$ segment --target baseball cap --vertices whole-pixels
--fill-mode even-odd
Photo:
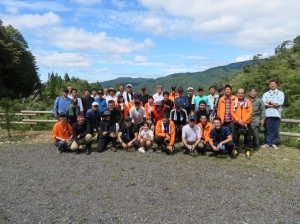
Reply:
[[[218,92],[220,92],[226,89],[222,86],[218,88]]]
[[[203,87],[199,87],[198,90],[199,91],[203,91],[204,90]]]
[[[187,91],[192,90],[194,90],[193,87],[188,87]]]
[[[98,90],[98,94],[102,94],[104,93],[100,90],[99,92]]]
[[[129,116],[127,116],[124,120],[125,122],[132,121],[132,118]]]
[[[132,87],[132,85],[131,84],[127,84],[126,88],[127,87]]]
[[[71,101],[72,104],[78,104],[78,100],[75,98],[74,97]]]
[[[94,102],[93,101],[92,106],[98,106],[100,105],[96,102]]]
[[[205,104],[206,106],[206,102],[203,100],[202,99],[199,103],[199,106],[201,104]]]
[[[175,107],[182,107],[182,103],[181,99],[177,98],[176,97],[174,101]]]
[[[162,102],[160,101],[156,101],[155,104],[155,106],[162,106]]]
[[[137,100],[134,100],[134,104],[140,104],[140,100],[139,99],[135,99]]]
[[[180,87],[176,90],[179,92],[183,92],[183,88],[181,87]]]
[[[60,112],[58,116],[61,117],[66,117],[66,116],[65,112],[61,112],[61,114]]]
[[[194,115],[190,115],[189,118],[189,120],[196,120],[196,116]]]
[[[142,85],[141,90],[146,90],[146,88],[147,87],[143,86]]]
[[[175,87],[177,86],[172,85],[174,86],[171,86],[171,88],[172,90],[177,88]]]
[[[105,110],[102,115],[103,116],[107,116],[111,115],[111,111],[109,110]]]

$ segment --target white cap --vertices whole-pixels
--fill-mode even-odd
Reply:
[[[130,87],[128,86],[132,87],[132,85],[131,84],[127,84],[128,85],[125,87]]]
[[[190,90],[194,90],[193,87],[188,87],[187,91],[188,90],[189,91]]]
[[[98,106],[100,105],[96,102],[94,102],[93,101],[92,106]]]

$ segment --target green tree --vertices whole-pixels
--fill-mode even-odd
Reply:
[[[13,101],[8,98],[2,98],[0,101],[0,112],[1,110],[0,119],[1,123],[3,123],[5,128],[6,128],[8,132],[8,136],[10,139],[11,135],[10,132],[13,120],[15,115],[14,110],[16,106],[19,103],[15,100]]]
[[[0,98],[5,96],[9,96],[14,98],[18,97],[27,96],[31,93],[34,83],[37,83],[36,89],[40,87],[40,82],[38,72],[37,74],[38,69],[34,57],[29,50],[27,42],[19,31],[10,25],[4,26],[0,19],[0,74],[1,78],[0,83]]]

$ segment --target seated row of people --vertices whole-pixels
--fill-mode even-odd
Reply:
[[[110,110],[106,110],[102,115],[102,119],[99,124],[97,140],[97,152],[103,152],[111,141],[111,148],[115,153],[117,150],[117,142],[119,143],[119,147],[125,149],[129,149],[133,147],[141,152],[145,153],[146,151],[151,150],[154,142],[158,145],[156,151],[163,151],[168,155],[172,154],[174,150],[176,131],[176,126],[167,113],[163,113],[161,118],[155,125],[155,130],[151,130],[148,122],[142,122],[139,127],[133,123],[132,117],[126,117],[119,131],[117,131],[116,123],[112,118],[112,114]],[[228,153],[225,159],[230,160],[234,145],[232,139],[229,129],[221,124],[221,118],[214,118],[214,129],[212,124],[207,121],[206,115],[201,115],[201,121],[198,125],[195,114],[188,117],[188,124],[184,125],[182,129],[181,138],[182,142],[179,146],[184,149],[186,153],[192,153],[197,152],[204,155],[206,151],[210,151],[215,152],[217,156],[221,156],[221,151],[226,149]],[[85,120],[83,112],[77,115],[77,121],[71,126],[66,119],[66,114],[62,112],[59,116],[59,122],[55,124],[52,133],[52,137],[57,148],[57,153],[60,153],[69,148],[77,153],[84,151],[88,155],[91,153],[92,137],[89,121]]]

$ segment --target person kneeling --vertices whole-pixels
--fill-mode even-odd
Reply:
[[[59,122],[56,123],[53,128],[52,133],[52,137],[54,140],[55,141],[54,144],[57,148],[57,153],[62,153],[64,149],[68,149],[70,148],[72,141],[71,143],[72,128],[70,124],[66,122],[67,118],[66,119],[66,114],[63,112],[62,112],[58,115],[59,117]]]
[[[137,150],[143,153],[145,153],[145,149],[149,150],[152,147],[154,139],[154,135],[152,130],[150,130],[147,122],[145,122],[141,128],[138,136],[138,140],[140,144],[141,147]]]
[[[227,150],[227,154],[226,158],[229,162],[231,160],[231,156],[234,148],[234,144],[232,141],[232,137],[229,128],[225,126],[222,126],[221,118],[216,116],[213,120],[213,125],[214,123],[215,128],[213,128],[210,134],[209,146],[206,147],[206,151],[211,151],[217,154],[217,157],[221,157],[221,151],[226,150]]]
[[[197,119],[195,115],[190,115],[188,119],[188,124],[183,127],[182,132],[182,143],[181,147],[185,149],[185,150],[184,154],[194,154],[195,149],[196,150],[198,151],[197,149],[201,139],[201,131],[200,127],[196,125],[196,119]]]
[[[77,122],[74,123],[72,127],[73,137],[74,141],[71,146],[71,150],[75,151],[76,153],[80,153],[80,151],[83,151],[86,147],[86,153],[88,156],[91,152],[92,139],[92,135],[90,134],[90,130],[91,131],[89,122],[84,118],[84,114],[80,112],[77,116]]]
[[[162,119],[160,120],[156,123],[155,134],[156,134],[155,139],[156,144],[157,142],[158,147],[160,147],[162,151],[169,155],[173,152],[173,148],[175,140],[175,127],[174,122],[169,119],[169,114],[165,113],[162,114]]]
[[[111,119],[111,114],[110,110],[105,110],[102,115],[102,119],[99,124],[98,139],[98,143],[97,150],[99,153],[103,151],[106,147],[108,143],[112,142],[112,149],[115,153],[117,151],[115,146],[116,144],[116,136],[117,138],[116,131],[116,125],[114,121],[112,120]]]
[[[139,144],[138,139],[138,130],[136,126],[132,123],[132,119],[131,117],[127,117],[124,119],[124,123],[119,131],[118,136],[118,140],[121,144],[123,148],[129,150],[129,148],[133,147],[136,149],[137,149]]]

